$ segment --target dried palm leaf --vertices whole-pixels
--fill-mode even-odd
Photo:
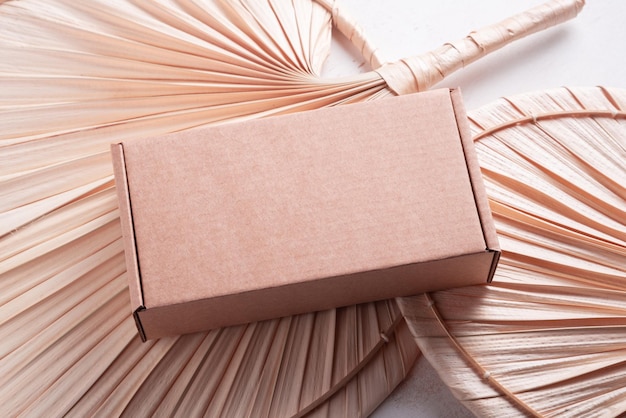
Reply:
[[[0,96],[0,344],[0,412],[4,415],[129,415],[146,414],[211,415],[221,413],[261,416],[304,414],[359,416],[370,412],[406,374],[418,352],[393,301],[374,303],[140,344],[130,317],[117,209],[107,144],[129,137],[153,135],[205,125],[359,101],[427,87],[442,76],[513,39],[575,16],[583,1],[556,0],[504,23],[503,30],[488,28],[440,51],[442,65],[426,60],[434,74],[417,75],[420,59],[386,65],[375,71],[338,80],[324,81],[318,76],[330,45],[332,19],[378,67],[374,50],[351,20],[333,3],[319,4],[311,1],[95,0],[88,2],[13,0],[0,2],[0,81],[3,87]]]
[[[626,90],[598,88],[561,89],[505,98],[469,114],[503,253],[493,284],[433,293],[402,299],[400,303],[420,348],[458,398],[477,415],[499,417],[532,416],[617,416],[626,412],[626,173]]]

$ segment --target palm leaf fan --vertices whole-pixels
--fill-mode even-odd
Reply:
[[[130,137],[155,135],[199,126],[341,104],[426,88],[450,72],[509,41],[575,16],[583,1],[554,1],[503,23],[505,38],[488,36],[494,27],[438,51],[443,67],[433,60],[433,54],[379,67],[380,62],[360,30],[335,4],[306,1],[278,2],[175,0],[95,0],[90,2],[11,0],[0,3],[0,83],[0,284],[0,410],[3,415],[220,415],[280,416],[309,413],[332,416],[366,416],[406,374],[418,352],[394,301],[372,303],[145,343],[139,341],[130,316],[117,207],[107,144]],[[318,76],[330,44],[332,19],[378,70],[338,80],[324,81]],[[431,69],[421,76],[416,68]]]
[[[420,348],[458,398],[477,415],[499,417],[531,416],[614,417],[626,413],[626,126],[626,90],[602,88],[563,88],[505,98],[469,114],[503,253],[493,283],[401,299],[400,304]]]

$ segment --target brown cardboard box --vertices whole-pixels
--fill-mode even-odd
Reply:
[[[160,137],[134,140],[112,145],[133,311],[142,338],[148,339],[394,297],[490,281],[499,257],[497,240],[459,91],[445,89],[369,102],[181,132]]]

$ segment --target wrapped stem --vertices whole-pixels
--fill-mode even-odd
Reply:
[[[433,86],[455,71],[516,40],[574,18],[580,11],[584,5],[584,0],[552,0],[543,4],[502,21],[497,24],[472,32],[464,38],[458,41],[445,44],[430,52],[384,65],[376,70],[395,94],[402,94],[423,91]]]

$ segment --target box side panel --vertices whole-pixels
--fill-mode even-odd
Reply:
[[[500,249],[495,227],[491,212],[477,155],[472,138],[464,104],[462,100],[460,89],[452,89],[451,94],[452,100],[460,136],[466,158],[466,162],[482,228],[487,248],[494,251],[499,251]]]
[[[387,269],[327,278],[311,282],[294,284],[168,306],[147,309],[139,313],[147,338],[152,339],[170,335],[191,333],[210,329],[320,310],[401,296],[406,296],[454,287],[486,283],[493,265],[494,253],[489,251],[454,257],[448,259],[401,266]]]
[[[123,144],[111,144],[112,159],[119,205],[120,219],[124,243],[126,264],[132,309],[133,313],[138,309],[144,305],[141,287],[141,283],[138,266],[132,215],[126,170],[125,165]]]

